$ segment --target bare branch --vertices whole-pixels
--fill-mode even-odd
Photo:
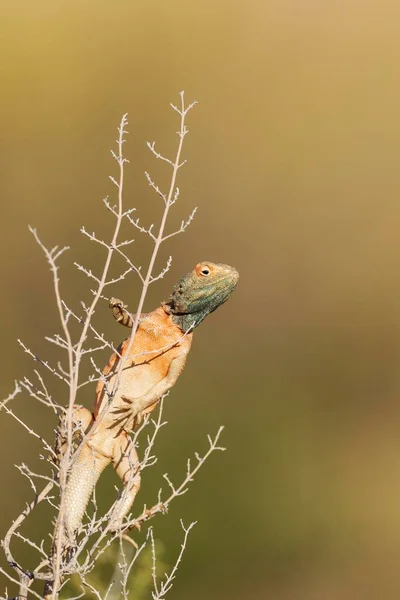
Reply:
[[[159,159],[169,164],[174,168],[175,166],[173,162],[168,158],[164,156],[155,150],[155,143],[154,141],[152,142],[147,142],[147,146],[157,159]]]
[[[128,219],[131,224],[142,233],[146,233],[145,234],[150,236],[155,242],[156,238],[152,232],[153,228],[154,228],[154,224],[152,224],[147,228],[140,225],[140,220],[139,218],[135,219],[132,219],[128,214]]]
[[[149,184],[164,201],[165,204],[166,202],[166,196],[159,188],[152,179],[148,172],[146,170],[145,175],[145,176]]]
[[[0,410],[3,408],[20,393],[21,393],[21,388],[18,382],[16,380],[15,383],[14,391],[9,394],[0,404]]]
[[[74,262],[74,264],[78,269],[80,271],[84,273],[88,277],[92,279],[100,286],[101,281],[100,280],[98,277],[93,274],[91,270],[84,267],[78,263]]]
[[[152,600],[163,600],[165,596],[172,587],[177,571],[187,545],[187,541],[189,533],[196,523],[197,522],[193,522],[187,527],[185,527],[181,519],[181,526],[184,532],[184,539],[181,545],[181,549],[170,573],[165,575],[165,579],[158,588],[156,580],[155,565],[156,560],[153,533],[151,529],[152,552],[153,568],[152,567],[154,592],[152,592]]]
[[[69,384],[69,381],[62,375],[52,367],[49,365],[48,361],[43,360],[41,359],[37,356],[19,339],[17,341],[27,354],[29,354],[34,360],[38,362],[43,366],[47,368],[54,376],[68,384]]]
[[[164,474],[164,477],[167,481],[171,489],[171,493],[165,501],[161,501],[161,491],[159,495],[159,500],[154,506],[149,509],[145,507],[141,514],[127,523],[127,529],[137,528],[142,524],[159,513],[165,513],[168,509],[170,503],[177,497],[186,493],[188,484],[193,481],[194,477],[212,453],[216,451],[224,451],[227,449],[218,445],[219,439],[224,428],[222,425],[218,430],[214,438],[208,435],[208,439],[210,447],[202,457],[198,453],[194,453],[197,460],[195,467],[191,467],[190,461],[188,460],[186,476],[179,486],[175,487],[169,479],[167,474]]]
[[[43,445],[46,450],[55,456],[54,452],[51,445],[47,443],[45,439],[34,431],[33,429],[26,424],[24,420],[17,416],[11,409],[6,406],[3,406],[4,410],[18,422],[28,433],[40,441]]]
[[[190,215],[186,221],[182,221],[180,229],[176,231],[165,236],[164,235],[163,241],[164,241],[178,234],[183,233],[190,224],[192,221],[197,211],[197,207],[195,207]]]
[[[172,256],[169,256],[168,260],[166,265],[158,275],[153,277],[152,275],[149,283],[153,283],[158,280],[163,278],[168,271],[169,271],[172,264]]]
[[[122,280],[125,279],[128,274],[133,270],[131,266],[129,266],[122,274],[104,283],[104,286],[106,286],[117,283]]]

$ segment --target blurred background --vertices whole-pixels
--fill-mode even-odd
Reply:
[[[104,196],[116,197],[108,177],[117,167],[110,155],[122,113],[129,112],[125,201],[146,224],[158,221],[162,208],[159,199],[149,188],[142,173],[147,169],[162,187],[168,180],[168,169],[149,153],[144,142],[154,140],[165,154],[175,150],[178,121],[169,106],[184,88],[188,100],[198,99],[200,105],[189,114],[185,153],[188,163],[180,174],[181,197],[172,210],[170,231],[197,205],[200,209],[190,229],[163,246],[158,266],[172,253],[174,260],[170,274],[151,291],[145,308],[150,310],[168,296],[175,281],[202,259],[232,264],[241,272],[240,284],[232,299],[198,329],[186,370],[165,405],[169,426],[161,431],[158,444],[159,465],[146,473],[137,507],[154,499],[165,471],[178,482],[190,454],[206,449],[206,435],[225,425],[223,440],[228,452],[213,455],[186,495],[153,522],[166,566],[173,564],[183,538],[178,519],[197,522],[170,598],[312,600],[397,598],[400,584],[400,132],[400,4],[394,0],[317,0],[182,1],[108,0],[33,1],[3,2],[0,9],[1,65],[0,156],[2,288],[1,398],[12,392],[14,379],[32,375],[35,366],[16,344],[19,337],[41,356],[55,359],[54,349],[43,338],[59,330],[49,270],[26,225],[36,226],[45,244],[72,246],[62,260],[60,273],[64,297],[77,309],[80,299],[90,300],[87,279],[72,266],[75,259],[96,270],[105,255],[78,232],[81,226],[108,237],[113,224],[101,201]],[[38,469],[40,445],[2,411],[1,424],[2,534],[33,494],[14,465],[25,462]],[[15,400],[13,409],[49,440],[56,423],[53,416],[29,398]],[[133,277],[109,291],[135,307],[140,286]],[[116,343],[123,335],[102,304],[97,311],[97,323]],[[136,230],[130,256],[145,266],[152,246]],[[50,516],[37,512],[26,524],[25,533],[37,536]],[[114,495],[115,474],[111,471],[101,480],[105,507]],[[94,392],[86,387],[80,401],[91,408]],[[65,391],[50,380],[49,385],[62,402]]]

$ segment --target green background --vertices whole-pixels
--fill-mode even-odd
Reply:
[[[0,164],[2,287],[1,398],[13,390],[13,381],[36,367],[16,344],[19,337],[40,355],[55,359],[54,349],[43,338],[59,329],[48,268],[26,225],[35,225],[46,245],[70,245],[73,249],[63,258],[61,274],[64,295],[76,309],[80,298],[90,300],[86,279],[71,266],[75,259],[96,269],[103,253],[78,232],[81,225],[107,236],[113,225],[100,200],[115,191],[107,177],[117,171],[110,155],[121,113],[129,112],[129,139],[124,149],[130,160],[125,199],[146,224],[158,220],[162,206],[142,176],[146,168],[161,185],[167,181],[168,170],[146,150],[145,140],[157,140],[159,149],[170,153],[175,146],[176,116],[168,107],[182,89],[200,104],[189,116],[185,155],[189,162],[180,175],[181,198],[173,210],[171,229],[197,205],[200,211],[189,230],[164,245],[158,265],[171,253],[175,259],[169,275],[152,290],[145,307],[150,310],[168,296],[174,282],[202,259],[232,264],[241,272],[240,285],[231,300],[198,329],[185,373],[165,404],[169,425],[159,434],[159,466],[146,472],[137,508],[154,498],[166,470],[177,482],[192,451],[206,449],[205,435],[226,424],[223,441],[228,450],[211,458],[188,492],[172,506],[169,515],[155,518],[156,536],[165,544],[164,562],[172,565],[181,543],[180,519],[196,521],[171,599],[371,600],[397,598],[400,584],[400,243],[400,74],[399,3],[394,0],[256,0],[241,1],[27,0],[0,4],[1,69]],[[24,462],[37,469],[40,445],[1,412],[1,533],[32,497],[32,491],[13,465]],[[50,440],[56,420],[29,398],[15,400],[14,409]],[[134,277],[112,289],[134,308],[140,288]],[[101,329],[119,342],[121,333],[102,304],[96,314]],[[145,265],[152,246],[137,232],[130,256]],[[34,513],[24,531],[34,535],[47,528],[45,512]],[[104,506],[113,497],[116,480],[111,470],[101,483]],[[90,408],[94,392],[86,387],[78,400]]]

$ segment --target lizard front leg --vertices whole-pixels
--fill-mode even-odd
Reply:
[[[120,299],[112,297],[109,301],[109,307],[112,311],[115,320],[120,324],[128,328],[132,328],[133,324],[133,320],[130,314],[126,309],[126,307]]]

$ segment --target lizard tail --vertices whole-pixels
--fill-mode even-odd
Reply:
[[[93,490],[103,470],[111,462],[111,456],[107,456],[95,451],[89,444],[85,444],[82,448],[70,474],[65,491],[65,506],[64,527],[68,538],[73,542],[76,532],[80,525],[86,508]]]

